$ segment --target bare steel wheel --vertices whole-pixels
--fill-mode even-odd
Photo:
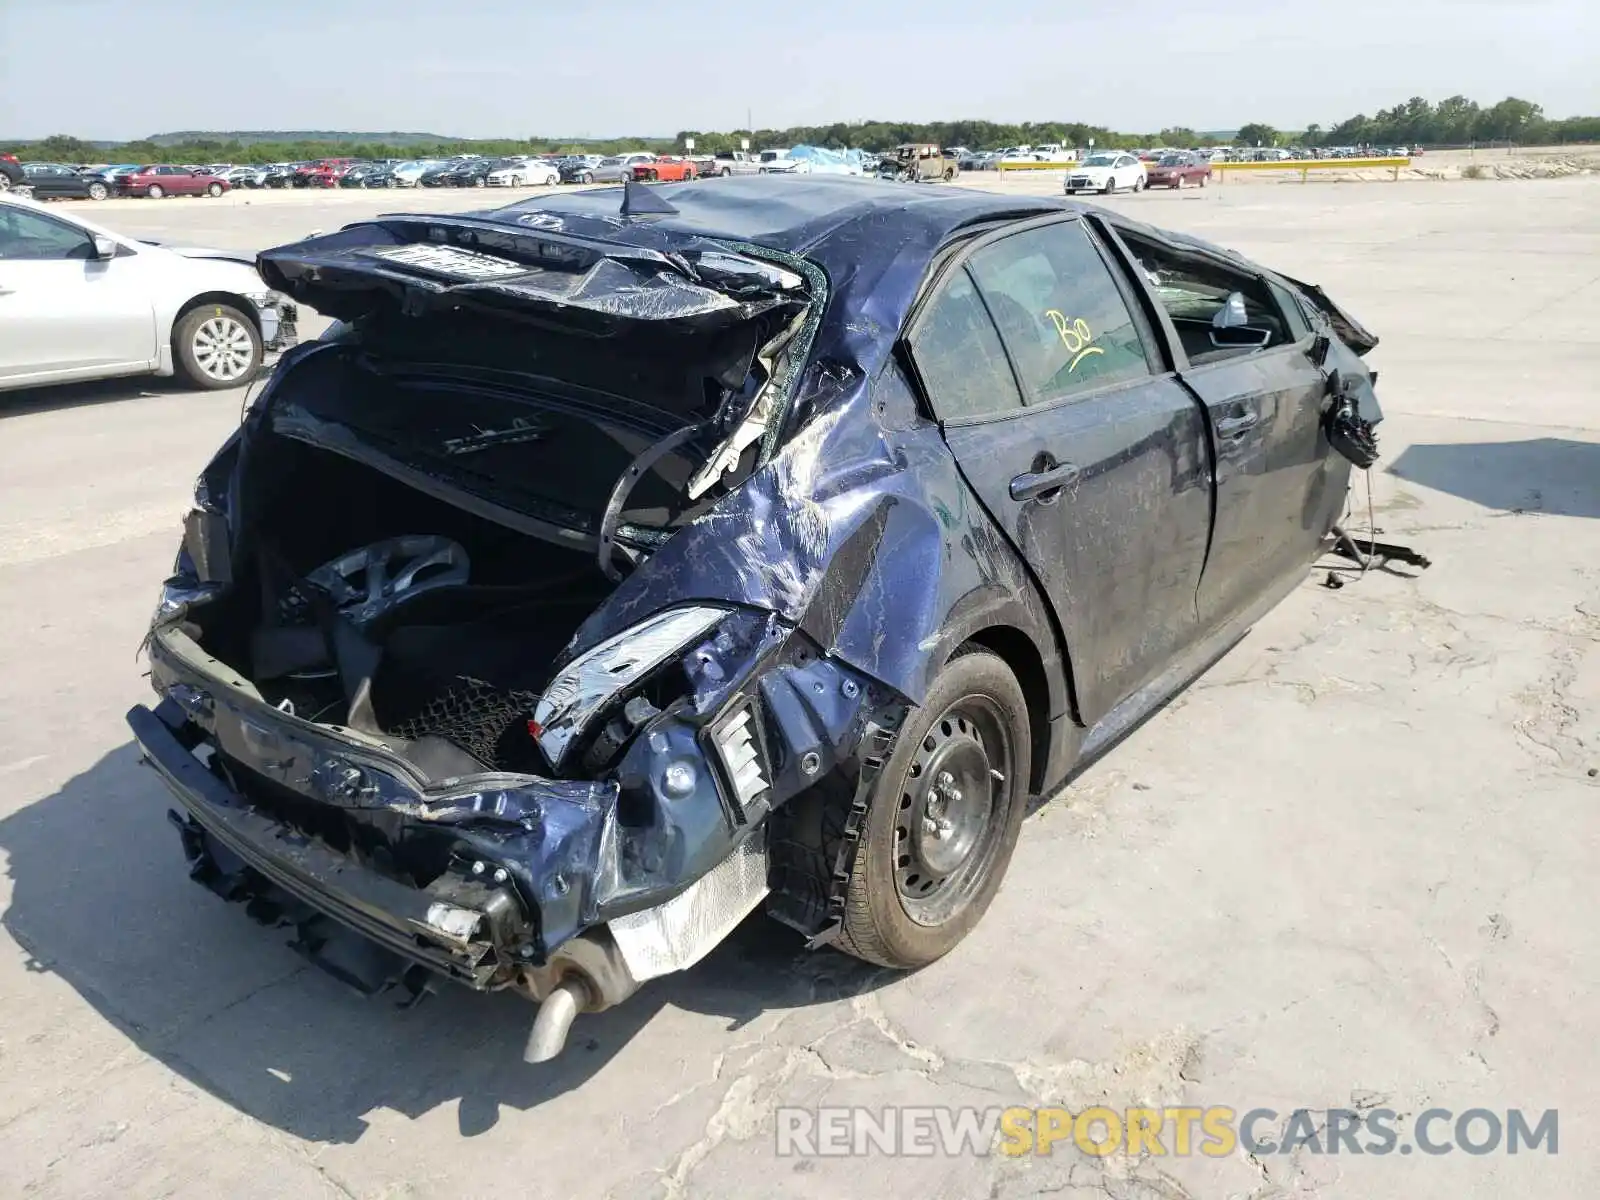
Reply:
[[[182,317],[174,330],[173,345],[178,370],[195,386],[206,389],[219,389],[244,385],[253,377],[263,359],[263,345],[255,324],[240,311],[228,305],[202,304]]]
[[[1008,780],[1012,758],[1008,728],[991,697],[971,696],[949,708],[918,744],[896,811],[895,834],[897,849],[895,879],[902,905],[912,920],[924,925],[939,925],[970,899],[997,842],[995,793]]]
[[[909,716],[882,771],[866,815],[851,874],[841,948],[870,961],[898,968],[914,968],[935,960],[953,948],[979,920],[997,892],[1020,831],[1028,793],[1031,756],[1027,704],[1014,675],[1001,659],[986,651],[970,647],[945,664],[922,705]]]

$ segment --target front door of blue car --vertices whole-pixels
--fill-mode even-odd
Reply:
[[[1156,675],[1197,638],[1196,594],[1210,529],[1211,499],[1204,412],[1172,372],[1167,348],[1142,315],[1129,281],[1085,222],[1072,214],[1016,226],[977,239],[946,265],[914,317],[906,340],[923,392],[970,487],[1027,563],[1058,617],[1072,665],[1079,719],[1090,725]]]
[[[1349,470],[1342,459],[1331,457],[1320,425],[1327,394],[1327,377],[1313,357],[1313,332],[1298,304],[1286,290],[1243,264],[1194,247],[1183,247],[1114,221],[1111,227],[1136,263],[1151,298],[1172,325],[1182,356],[1177,366],[1184,381],[1207,408],[1215,450],[1216,518],[1198,597],[1199,619],[1210,628],[1242,615],[1304,575],[1345,496]],[[1235,326],[1218,330],[1217,315],[1231,302],[1238,310]]]

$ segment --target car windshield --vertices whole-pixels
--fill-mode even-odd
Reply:
[[[1179,154],[1168,154],[1162,156],[1159,161],[1158,165],[1163,166],[1181,166],[1186,164],[1186,156]]]
[[[619,157],[608,157],[603,159],[602,159],[599,165],[604,166],[619,165],[623,160]]]
[[[1084,161],[1083,165],[1087,167],[1112,166],[1116,156],[1109,154],[1095,154],[1090,156]]]

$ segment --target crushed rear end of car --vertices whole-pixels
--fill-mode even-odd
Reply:
[[[145,642],[158,704],[129,711],[132,732],[179,804],[173,813],[193,878],[267,921],[292,925],[298,951],[365,993],[400,985],[419,996],[440,976],[480,990],[514,989],[542,1002],[525,1054],[533,1062],[557,1054],[575,1015],[617,1004],[648,978],[689,967],[769,894],[768,813],[855,754],[881,691],[771,609],[653,589],[629,577],[686,529],[739,521],[741,505],[778,524],[770,493],[740,488],[776,450],[828,291],[821,271],[787,255],[696,238],[669,252],[466,218],[387,217],[261,256],[268,284],[342,322],[334,336],[293,350],[199,482],[179,553]]]

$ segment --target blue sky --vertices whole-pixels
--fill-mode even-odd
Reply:
[[[57,134],[120,139],[179,129],[310,129],[423,130],[458,136],[612,136],[740,127],[748,110],[760,128],[861,119],[1078,119],[1131,131],[1181,124],[1206,130],[1259,119],[1286,128],[1333,121],[1421,94],[1434,101],[1458,92],[1489,104],[1511,93],[1541,103],[1550,116],[1600,113],[1600,0],[1054,0],[815,0],[779,5],[727,0],[614,0],[600,4],[556,4],[548,0],[143,0],[0,0],[0,137]]]

